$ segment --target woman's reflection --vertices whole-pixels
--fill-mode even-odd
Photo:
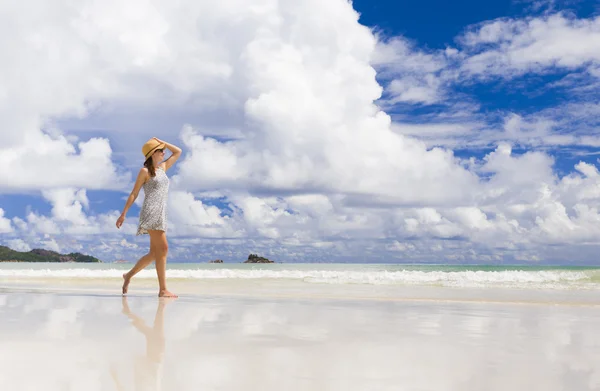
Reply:
[[[163,357],[165,349],[164,324],[164,310],[167,303],[174,299],[162,298],[158,299],[157,309],[152,327],[149,327],[142,318],[133,313],[129,307],[127,300],[127,296],[122,296],[122,313],[126,315],[131,321],[133,326],[145,336],[146,340],[146,355],[136,358],[134,366],[134,381],[136,390],[161,390],[162,370]],[[125,390],[114,370],[112,376],[119,391]]]

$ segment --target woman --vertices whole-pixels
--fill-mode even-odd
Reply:
[[[128,210],[137,198],[140,188],[144,188],[145,197],[140,213],[138,229],[136,235],[146,234],[150,235],[150,248],[148,253],[139,259],[132,269],[123,275],[124,281],[122,289],[123,294],[127,293],[129,284],[132,277],[147,266],[154,260],[159,284],[159,297],[177,297],[176,295],[168,291],[166,285],[166,264],[168,245],[166,236],[167,218],[167,200],[169,180],[165,173],[178,159],[182,152],[180,148],[154,137],[144,144],[142,151],[145,157],[144,167],[140,169],[134,187],[127,200],[124,208],[116,223],[117,228],[121,227],[125,219]],[[164,151],[165,147],[173,153],[168,159],[164,160]]]

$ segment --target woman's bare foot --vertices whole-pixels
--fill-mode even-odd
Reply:
[[[158,295],[160,297],[171,298],[175,298],[179,297],[177,295],[172,293],[167,290],[162,290],[164,291],[160,291]]]
[[[131,278],[127,276],[127,273],[123,274],[123,276],[124,281],[122,288],[122,293],[123,295],[127,294],[128,290],[128,286]]]

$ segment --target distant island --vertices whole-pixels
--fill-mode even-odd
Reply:
[[[250,254],[247,260],[242,263],[274,263],[274,261],[272,261],[266,258],[259,256],[255,254]]]
[[[243,263],[275,263],[275,262],[263,257],[256,254],[249,254],[248,259],[242,262]],[[221,259],[216,259],[212,260],[209,260],[208,263],[219,264],[225,262]]]
[[[5,246],[0,246],[0,262],[68,262],[91,263],[101,263],[102,261],[94,257],[78,253],[61,254],[53,251],[41,249],[36,249],[26,252],[21,252],[13,250]]]

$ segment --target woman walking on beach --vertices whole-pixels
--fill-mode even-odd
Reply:
[[[132,191],[129,196],[122,212],[116,223],[117,228],[121,227],[125,219],[127,211],[136,200],[140,190],[143,186],[145,195],[139,218],[139,223],[136,235],[148,234],[150,238],[150,248],[148,253],[139,259],[132,269],[123,275],[124,280],[122,290],[123,295],[127,293],[129,284],[132,277],[154,261],[157,273],[159,285],[159,297],[177,297],[176,295],[168,291],[166,285],[166,267],[168,244],[166,236],[167,220],[167,201],[169,182],[166,172],[178,159],[182,152],[180,148],[154,137],[144,144],[142,151],[145,158],[144,167],[140,169]],[[165,147],[173,153],[168,159],[164,160],[164,151]]]

